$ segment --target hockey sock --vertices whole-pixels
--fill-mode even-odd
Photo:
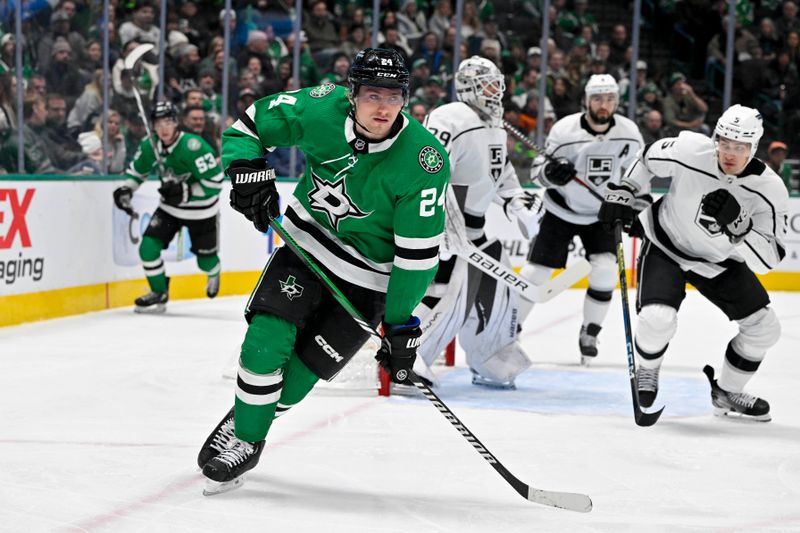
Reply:
[[[275,416],[276,406],[282,392],[284,380],[284,371],[293,351],[296,335],[296,326],[281,318],[270,314],[256,314],[251,321],[242,346],[237,379],[235,403],[235,433],[238,438],[250,442],[262,441],[266,436]]]
[[[218,255],[197,255],[197,263],[199,268],[208,275],[211,276],[218,275],[220,272],[220,261]]]
[[[609,310],[613,292],[609,291],[601,291],[595,290],[590,287],[587,291],[584,302],[583,311],[583,325],[587,325],[591,324],[602,325]]]
[[[284,369],[284,383],[279,402],[279,408],[283,411],[287,410],[294,405],[300,402],[312,389],[319,379],[301,360],[297,354],[293,353]]]
[[[167,290],[165,270],[163,261],[160,256],[161,252],[166,246],[162,241],[153,237],[145,235],[139,249],[139,253],[148,283],[153,292],[164,292]]]

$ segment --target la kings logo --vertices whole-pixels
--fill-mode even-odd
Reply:
[[[587,159],[587,179],[598,188],[611,178],[612,174],[614,157],[596,156],[589,156]]]
[[[302,296],[304,289],[304,287],[296,283],[296,278],[290,274],[287,279],[284,281],[279,280],[281,288],[281,293],[285,294],[287,298],[291,301],[295,298],[298,298]]]
[[[722,234],[722,228],[713,217],[707,215],[702,212],[702,199],[699,204],[695,219],[696,224],[702,228],[705,233],[711,237],[716,237]]]
[[[314,210],[324,212],[333,228],[338,231],[338,226],[341,220],[349,217],[356,218],[363,218],[369,216],[371,212],[367,213],[363,212],[346,192],[345,175],[335,182],[327,182],[321,178],[312,170],[311,174],[314,187],[308,194],[310,207]]]
[[[501,145],[493,144],[488,146],[489,150],[490,172],[494,181],[497,181],[501,175],[504,162],[502,155],[503,153]]]

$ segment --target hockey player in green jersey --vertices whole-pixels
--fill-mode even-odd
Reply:
[[[114,191],[114,202],[118,208],[132,215],[131,199],[134,193],[154,169],[159,173],[161,202],[152,216],[141,242],[139,252],[151,291],[135,300],[135,312],[152,313],[164,312],[168,297],[169,281],[160,255],[180,229],[187,226],[191,242],[191,251],[196,255],[199,268],[208,275],[206,293],[209,298],[214,298],[219,290],[220,263],[218,255],[218,228],[219,196],[224,175],[215,157],[213,148],[198,135],[179,131],[175,106],[168,102],[157,102],[151,113],[153,127],[158,138],[155,144],[159,154],[154,153],[154,145],[149,137],[142,140],[132,162],[125,173],[126,183]]]
[[[400,110],[408,100],[408,71],[400,55],[392,50],[366,48],[356,56],[349,72],[349,89],[328,84],[270,96],[253,103],[223,135],[222,160],[233,186],[230,204],[264,232],[279,211],[273,171],[262,156],[272,147],[296,146],[306,155],[306,169],[293,194],[285,199],[283,227],[374,327],[382,321],[385,335],[377,358],[397,383],[412,369],[421,332],[418,319],[411,314],[421,300],[438,267],[438,248],[444,225],[444,195],[450,170],[445,150],[426,129]],[[244,473],[256,465],[272,420],[303,399],[319,379],[332,379],[369,338],[289,248],[284,246],[274,252],[247,305],[246,316],[249,324],[240,355],[234,407],[209,436],[197,460],[208,480],[205,494],[216,494],[240,485]]]

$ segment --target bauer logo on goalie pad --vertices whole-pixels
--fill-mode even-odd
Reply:
[[[325,339],[320,335],[316,335],[315,338],[316,343],[321,347],[324,352],[337,362],[342,362],[343,358],[333,347],[329,345]]]
[[[238,184],[255,183],[273,180],[275,180],[275,169],[269,169],[265,170],[257,171],[244,174],[235,174],[235,183]]]
[[[587,162],[587,179],[596,186],[600,186],[611,178],[613,167],[613,157],[595,157],[589,156]]]

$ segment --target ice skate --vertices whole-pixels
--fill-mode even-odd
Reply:
[[[153,292],[151,291],[135,300],[135,305],[134,312],[144,314],[160,314],[166,312],[166,304],[168,301],[168,292]]]
[[[203,474],[207,479],[203,494],[208,496],[230,491],[241,486],[244,481],[244,474],[256,466],[264,446],[264,440],[254,443],[246,442],[235,437],[229,441],[227,449],[211,459],[203,468]]]
[[[766,422],[771,421],[771,416],[769,413],[770,407],[767,401],[743,392],[736,393],[726,391],[719,386],[716,379],[714,379],[714,370],[710,365],[706,365],[703,370],[710,382],[712,402],[715,416],[723,416]]]
[[[658,388],[660,367],[653,369],[639,367],[636,372],[639,403],[641,407],[648,408],[652,406],[656,397],[658,392]]]
[[[209,461],[228,448],[231,441],[235,438],[234,431],[234,408],[231,408],[225,416],[210,434],[204,443],[199,453],[197,461],[198,466],[202,469]]]
[[[598,355],[597,342],[597,337],[602,327],[594,323],[581,327],[579,338],[579,346],[581,354],[581,365],[588,366],[593,359]]]
[[[513,380],[505,381],[500,381],[484,377],[473,369],[469,369],[472,373],[472,384],[489,388],[504,390],[515,390],[516,386]]]
[[[212,299],[216,297],[219,292],[220,284],[220,274],[214,275],[209,275],[207,279],[206,292],[208,298]]]

